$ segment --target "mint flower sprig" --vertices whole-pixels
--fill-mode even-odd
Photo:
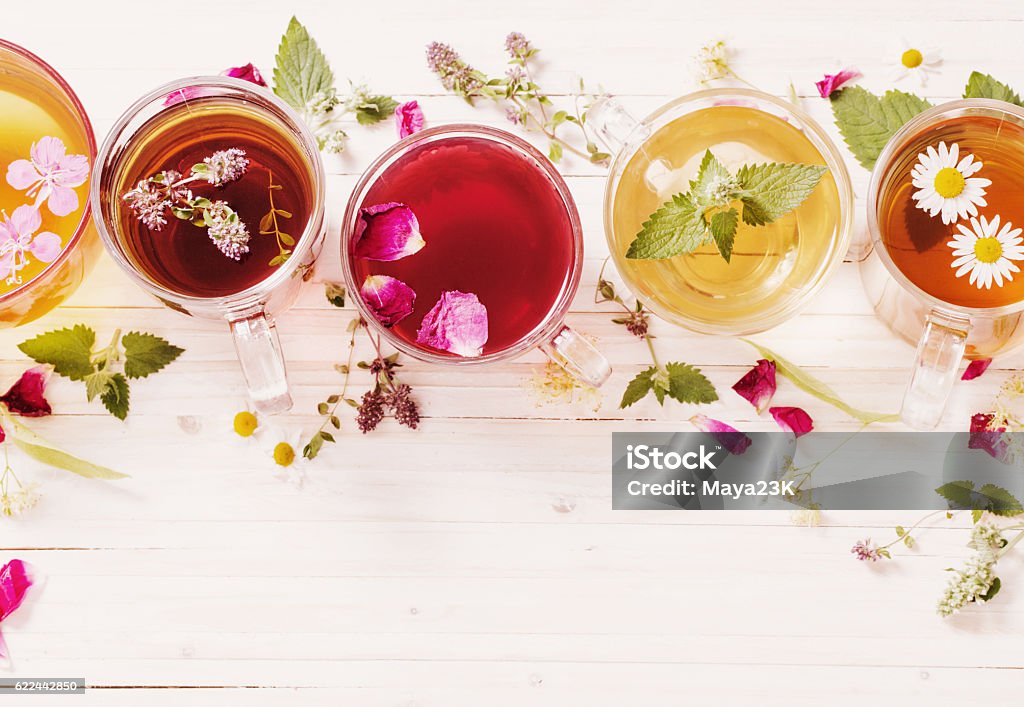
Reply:
[[[549,141],[549,158],[556,163],[560,161],[564,152],[568,151],[595,164],[606,165],[611,156],[598,148],[586,126],[587,115],[585,106],[581,108],[581,99],[597,97],[586,93],[584,81],[580,79],[572,111],[556,110],[550,96],[543,92],[533,77],[533,61],[539,50],[520,32],[511,32],[506,36],[505,47],[508,57],[508,67],[503,77],[491,77],[467,64],[450,45],[434,41],[427,46],[427,66],[438,76],[443,86],[473,105],[476,98],[486,98],[503,107],[509,121],[526,129],[543,133]],[[575,125],[578,135],[575,143],[562,136],[564,125]]]
[[[818,165],[775,163],[745,165],[733,176],[708,149],[703,158],[697,176],[690,184],[690,191],[676,195],[654,212],[644,224],[626,253],[626,257],[632,259],[666,259],[692,252],[706,243],[713,241],[726,262],[730,261],[739,222],[756,227],[771,223],[798,207],[813,191],[828,168]]]

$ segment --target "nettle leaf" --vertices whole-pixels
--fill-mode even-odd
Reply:
[[[867,169],[872,169],[883,147],[897,130],[913,117],[931,106],[929,102],[915,95],[896,90],[890,90],[880,97],[859,86],[850,86],[833,94],[831,98],[832,109],[840,132],[856,159]]]
[[[101,401],[105,407],[113,416],[122,421],[126,419],[129,409],[129,390],[128,383],[124,375],[118,373],[113,375],[107,388],[100,397]]]
[[[182,348],[170,344],[167,340],[152,334],[132,331],[122,336],[121,343],[125,351],[125,360],[124,373],[129,378],[142,378],[152,374],[164,368],[184,352]]]
[[[38,363],[52,365],[56,373],[74,380],[82,380],[95,369],[91,359],[92,350],[95,343],[95,333],[93,329],[80,324],[70,328],[61,329],[41,334],[18,345],[21,351]]]
[[[278,49],[274,71],[274,92],[292,107],[303,112],[308,104],[317,93],[328,91],[334,87],[335,79],[327,59],[305,27],[293,16],[281,41]]]
[[[85,381],[87,394],[87,400],[90,401],[103,394],[112,383],[114,373],[108,370],[105,369],[94,372],[85,377]]]
[[[949,482],[935,489],[937,493],[948,501],[951,508],[960,509],[966,509],[972,507],[974,500],[974,482],[967,480],[957,481]]]
[[[626,408],[639,401],[648,395],[654,387],[654,376],[657,372],[656,368],[653,366],[639,373],[635,378],[631,380],[627,386],[620,404],[620,408]]]
[[[44,464],[74,473],[87,478],[96,479],[113,479],[128,478],[128,475],[97,465],[74,456],[56,447],[49,442],[33,432],[21,423],[9,416],[5,416],[5,423],[16,446],[30,457]]]
[[[1019,500],[1012,495],[1008,490],[993,484],[984,484],[980,490],[979,493],[985,502],[985,510],[1000,516],[1014,516],[1024,512],[1024,508]]]
[[[713,385],[700,370],[688,364],[682,363],[668,363],[665,367],[668,373],[670,386],[668,391],[668,395],[679,402],[701,404],[710,403],[718,400],[718,395]]]
[[[669,258],[694,251],[708,239],[707,226],[703,217],[687,194],[678,194],[652,214],[628,249],[626,257],[630,259],[660,259]]]
[[[1007,85],[995,79],[990,75],[975,71],[970,76],[963,94],[963,98],[984,98],[1004,101],[1015,105],[1024,107],[1024,103],[1018,93]]]
[[[716,213],[710,220],[709,227],[711,234],[714,239],[720,253],[726,262],[730,262],[734,242],[738,226],[739,216],[735,208]]]
[[[742,197],[744,222],[750,225],[759,226],[770,223],[795,209],[808,198],[828,170],[826,166],[816,165],[773,163],[745,165],[739,171],[737,179],[744,193]]]

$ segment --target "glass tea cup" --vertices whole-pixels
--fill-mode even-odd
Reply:
[[[420,361],[449,366],[469,366],[509,359],[537,347],[582,381],[600,387],[612,372],[607,360],[586,339],[563,323],[580,280],[583,260],[582,232],[576,206],[566,184],[549,160],[522,139],[502,130],[465,123],[429,128],[401,140],[375,160],[362,175],[348,202],[341,233],[342,264],[352,297],[363,318],[396,349]],[[486,309],[487,338],[474,355],[460,355],[417,340],[426,315],[452,291],[461,296],[475,296]],[[409,208],[426,244],[400,258],[372,259],[360,255],[356,246],[371,213],[382,205]],[[401,319],[384,324],[362,290],[368,278],[381,275],[397,279],[415,291],[415,300]]]
[[[794,104],[755,90],[730,88],[700,91],[669,102],[638,122],[613,98],[601,98],[588,109],[587,124],[614,155],[606,184],[604,204],[605,233],[612,258],[626,285],[646,307],[664,319],[697,332],[724,335],[746,335],[769,329],[796,315],[827,282],[852,245],[853,195],[849,174],[837,148],[818,124]],[[742,165],[771,162],[824,165],[828,169],[808,198],[795,210],[768,225],[754,228],[740,222],[730,262],[725,262],[712,242],[684,255],[661,260],[627,259],[626,251],[651,214],[676,194],[688,192],[704,155],[709,149],[733,175]]]
[[[197,77],[170,83],[142,97],[121,116],[101,147],[94,173],[91,196],[102,240],[115,261],[136,283],[167,306],[185,314],[228,322],[251,398],[259,411],[273,415],[291,408],[285,364],[273,317],[293,304],[320,251],[325,232],[324,201],[324,172],[316,142],[303,121],[270,91],[242,80],[224,77]]]
[[[19,326],[40,317],[61,303],[75,291],[94,264],[101,249],[91,215],[87,185],[90,166],[96,161],[96,146],[91,123],[75,92],[53,68],[29,51],[0,38],[0,328]]]
[[[1016,252],[1024,217],[1020,196],[1024,191],[1024,109],[999,101],[967,98],[936,106],[914,117],[889,140],[874,166],[868,197],[868,221],[873,253],[861,265],[862,282],[878,316],[895,332],[918,347],[902,408],[902,421],[915,428],[930,429],[939,425],[963,358],[981,358],[1006,353],[1024,342],[1024,277],[1019,270],[1024,254]],[[950,202],[945,221],[941,212],[946,200],[940,192],[965,197],[959,210]],[[1000,268],[999,278],[985,281],[985,260]],[[931,205],[939,207],[933,216]]]

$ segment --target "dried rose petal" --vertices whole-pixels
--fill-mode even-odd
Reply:
[[[229,68],[224,71],[223,75],[244,80],[263,87],[267,86],[266,82],[263,78],[259,70],[250,62],[243,66]]]
[[[403,103],[396,108],[395,113],[395,120],[398,133],[400,138],[405,138],[423,129],[425,122],[424,115],[417,101],[414,100]]]
[[[488,338],[488,319],[486,307],[481,303],[475,294],[448,290],[425,316],[417,333],[417,342],[466,357],[474,357],[482,354],[482,349]]]
[[[780,427],[793,433],[797,438],[813,430],[813,420],[804,410],[798,407],[771,407],[769,412]]]
[[[0,568],[0,623],[12,614],[22,603],[28,590],[33,583],[29,568],[22,560],[14,559]],[[8,658],[6,643],[0,635],[0,659]]]
[[[820,96],[823,98],[828,98],[835,92],[851,81],[861,77],[861,73],[855,69],[844,69],[835,74],[826,74],[823,79],[815,83]]]
[[[988,369],[992,362],[992,358],[984,358],[971,361],[965,370],[960,380],[967,381],[972,380],[979,377]]]
[[[995,459],[1005,463],[1009,458],[1009,446],[1004,437],[1006,427],[990,428],[995,415],[989,413],[979,413],[971,416],[970,433],[968,441],[968,448],[983,450]]]
[[[709,434],[731,454],[741,455],[751,446],[752,440],[745,434],[725,423],[708,417],[703,414],[697,414],[690,418],[689,422],[702,431]]]
[[[753,405],[759,415],[767,408],[777,388],[776,377],[776,364],[766,359],[760,359],[752,369],[747,373],[732,387],[734,391]]]
[[[354,252],[357,257],[381,261],[393,261],[415,254],[427,244],[420,234],[418,220],[410,208],[403,203],[390,202],[371,206],[361,209],[354,238],[355,242]]]
[[[377,320],[386,327],[392,326],[412,313],[416,297],[414,290],[401,280],[385,275],[369,275],[365,280],[360,290],[360,294],[363,301],[372,312]]]
[[[50,366],[40,365],[26,370],[19,379],[0,399],[10,412],[26,417],[40,417],[50,415],[52,410],[44,395],[45,386],[51,371]]]

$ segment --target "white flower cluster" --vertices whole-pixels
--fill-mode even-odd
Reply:
[[[998,529],[988,524],[979,523],[974,526],[968,546],[975,550],[976,554],[969,558],[963,570],[955,570],[937,606],[939,616],[948,617],[973,602],[985,602],[997,578],[993,569],[999,557],[998,551],[1007,543]]]

